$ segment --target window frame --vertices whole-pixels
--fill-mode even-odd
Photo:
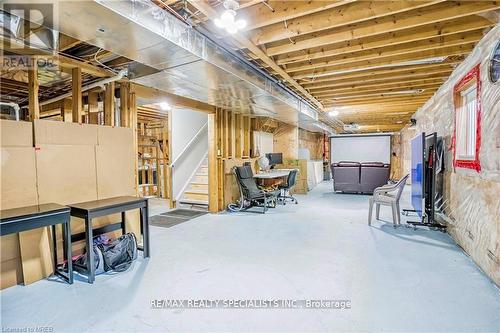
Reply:
[[[454,87],[454,125],[455,125],[453,137],[453,164],[455,168],[461,168],[472,169],[480,173],[481,168],[479,159],[479,155],[481,142],[481,90],[480,69],[480,65],[478,64],[467,73]],[[475,155],[474,159],[460,159],[457,155],[457,143],[456,139],[457,135],[457,116],[463,106],[462,99],[462,92],[470,89],[474,84],[476,88],[476,127],[475,125],[476,135]]]

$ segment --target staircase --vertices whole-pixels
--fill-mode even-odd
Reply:
[[[184,205],[196,206],[201,207],[208,208],[208,160],[206,157],[198,169],[193,176],[190,181],[178,202],[179,204]]]

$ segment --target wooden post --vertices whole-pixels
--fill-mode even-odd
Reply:
[[[33,63],[31,69],[28,70],[28,77],[29,99],[29,120],[32,121],[40,118],[40,111],[38,94],[39,88],[38,75],[37,77],[38,72],[38,68],[36,59],[32,59]]]
[[[129,103],[129,112],[130,116],[129,120],[129,124],[133,131],[134,152],[135,166],[135,179],[136,195],[140,194],[139,193],[138,180],[138,144],[137,121],[137,114],[136,97],[135,93],[131,93],[133,94],[129,94],[128,105]]]
[[[82,77],[81,73],[82,73],[80,66],[72,69],[72,108],[73,122],[82,123]]]
[[[114,98],[115,84],[114,82],[111,82],[105,85],[104,115],[104,125],[111,126],[115,126],[115,102]]]
[[[72,122],[72,100],[69,98],[65,98],[61,103],[61,115],[63,119],[64,122]]]
[[[98,92],[96,91],[89,91],[88,94],[88,123],[93,124],[98,124]]]
[[[216,133],[217,129],[217,123],[216,114],[208,114],[208,165],[209,175],[208,179],[209,183],[209,212],[218,212],[218,177],[217,148],[217,137]]]
[[[169,165],[172,161],[172,153],[171,155],[172,149],[172,110],[168,111],[167,124],[167,153],[166,151],[167,156],[167,160],[165,162],[167,166],[166,171],[167,170],[165,183],[168,184],[168,195],[170,208],[176,208],[176,202],[174,196],[173,198],[172,173],[172,167]]]
[[[242,156],[243,147],[242,126],[242,115],[240,114],[235,114],[234,117],[234,129],[235,141],[234,139],[235,147],[235,152],[234,156],[237,158],[241,158]]]
[[[120,121],[121,127],[130,127],[129,121],[130,121],[129,99],[130,84],[126,82],[120,85]]]

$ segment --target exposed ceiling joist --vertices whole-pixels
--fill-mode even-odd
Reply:
[[[376,59],[380,59],[419,52],[423,52],[431,50],[437,50],[449,47],[469,44],[473,44],[480,40],[483,35],[482,31],[472,31],[474,32],[438,37],[418,42],[412,42],[399,45],[365,51],[361,51],[334,57],[321,61],[313,61],[305,63],[298,63],[286,67],[288,72],[296,72],[304,70],[313,70],[324,67],[355,62],[365,60]]]
[[[344,5],[354,1],[355,0],[337,0],[315,1],[307,1],[293,0],[289,1],[286,0],[282,1],[268,1],[269,7],[265,5],[254,6],[241,12],[242,17],[247,17],[248,19],[247,31],[287,20],[314,13],[320,11],[329,9]],[[197,2],[201,2],[205,0],[193,0]]]
[[[337,88],[348,88],[359,86],[376,85],[399,82],[419,82],[427,80],[439,79],[443,80],[447,79],[452,70],[449,69],[433,75],[426,73],[418,75],[414,75],[408,74],[397,76],[392,76],[382,75],[372,79],[366,80],[348,80],[341,82],[318,85],[319,86],[313,86],[306,88],[312,93],[316,93],[322,91],[326,91]]]
[[[362,82],[358,83],[354,83],[350,85],[346,85],[339,87],[333,87],[323,88],[320,90],[315,90],[314,92],[316,96],[321,96],[325,94],[332,94],[347,91],[356,91],[356,89],[379,88],[389,88],[398,85],[418,86],[422,85],[423,86],[427,84],[442,84],[446,79],[446,77],[436,77],[438,78],[419,79],[399,80],[393,81],[389,80],[377,82],[367,82],[369,83]]]
[[[316,32],[356,23],[385,16],[431,5],[445,0],[423,1],[405,1],[367,1],[355,2],[326,11],[323,11],[289,20],[286,23],[286,29],[283,29],[283,23],[278,23],[253,31],[252,41],[257,45],[264,44]]]
[[[280,65],[303,61],[329,57],[352,52],[392,46],[425,40],[432,38],[441,37],[454,34],[465,33],[473,31],[482,31],[486,28],[494,26],[495,24],[481,17],[473,16],[469,16],[460,19],[439,23],[393,32],[388,32],[378,35],[335,43],[324,47],[314,48],[303,50],[297,52],[276,56],[276,62]]]
[[[376,35],[393,31],[397,31],[438,22],[445,20],[449,20],[493,10],[500,8],[500,4],[495,1],[468,1],[464,2],[447,2],[429,7],[426,7],[392,16],[388,16],[372,21],[367,21],[357,24],[352,27],[348,26],[337,30],[322,32],[308,36],[302,36],[298,38],[292,43],[287,43],[275,46],[271,45],[267,47],[267,54],[272,56],[330,44],[334,41],[337,42]]]
[[[424,51],[395,56],[379,59],[361,61],[353,63],[341,64],[332,66],[324,67],[318,70],[312,70],[297,72],[291,76],[295,79],[298,79],[320,77],[328,76],[345,71],[357,71],[364,70],[376,67],[387,66],[387,67],[402,64],[407,64],[409,65],[417,61],[422,61],[426,59],[468,54],[473,48],[473,44],[467,44],[450,47],[446,47],[441,49]]]

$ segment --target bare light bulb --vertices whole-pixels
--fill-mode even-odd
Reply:
[[[328,114],[330,117],[335,117],[339,115],[339,111],[335,110],[330,111]]]

